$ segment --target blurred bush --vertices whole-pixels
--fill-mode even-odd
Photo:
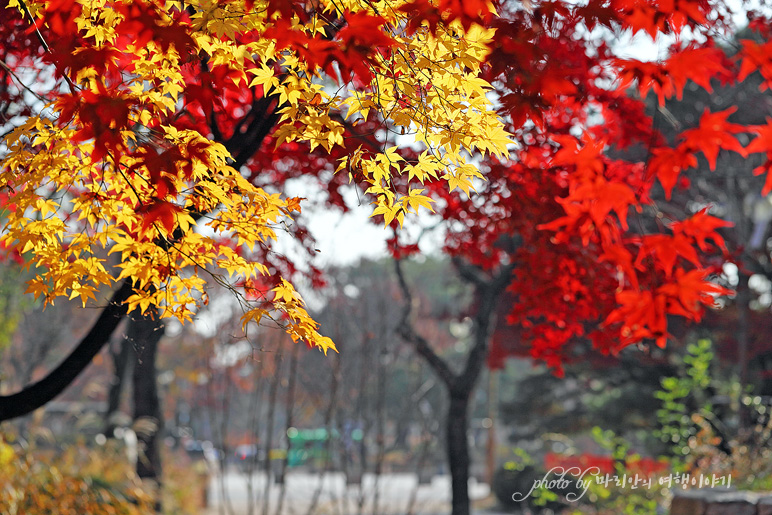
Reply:
[[[658,435],[671,445],[673,466],[676,471],[683,471],[695,476],[731,477],[731,486],[745,490],[772,490],[772,423],[770,399],[752,395],[743,390],[736,376],[721,380],[716,373],[712,345],[709,340],[701,340],[687,348],[685,375],[663,379],[661,391],[656,395],[663,403],[657,414],[661,425]]]
[[[169,450],[163,454],[163,480],[162,503],[164,513],[179,515],[196,515],[202,512],[202,508],[206,507],[208,499],[207,490],[210,474],[209,467],[203,459],[192,459],[181,449],[174,451]]]
[[[529,510],[543,514],[555,502],[563,502],[572,514],[591,515],[652,515],[666,512],[674,490],[703,487],[702,480],[711,480],[709,487],[730,486],[742,490],[772,490],[772,398],[751,395],[743,390],[736,376],[722,372],[716,361],[712,343],[707,339],[701,339],[687,346],[685,355],[675,366],[674,374],[661,379],[659,389],[652,395],[659,404],[655,420],[651,421],[651,432],[666,444],[667,454],[656,459],[642,457],[638,452],[641,442],[632,442],[628,437],[600,427],[592,428],[591,435],[595,444],[606,452],[600,456],[584,453],[573,443],[567,446],[569,452],[562,455],[547,453],[537,461],[520,449],[516,449],[517,460],[506,463],[495,475],[492,488],[502,507],[512,510]],[[535,489],[531,498],[518,504],[511,499],[512,492],[527,492],[546,470],[573,470],[566,477],[594,469],[599,474],[585,476],[588,487],[578,502],[566,502],[566,492],[546,492]]]
[[[515,458],[505,463],[495,471],[491,487],[500,507],[514,513],[520,513],[526,510],[543,514],[563,511],[569,504],[565,499],[577,496],[581,493],[574,482],[570,482],[563,488],[555,488],[549,489],[543,485],[543,481],[557,478],[557,474],[551,474],[544,468],[538,466],[530,455],[521,449],[514,449]]]
[[[108,446],[98,449],[92,449],[81,443],[69,446],[63,450],[41,448],[26,445],[21,442],[10,443],[0,435],[0,512],[6,515],[39,514],[139,515],[153,512],[153,500],[144,490],[125,456],[115,448]]]
[[[31,444],[0,433],[0,515],[28,515],[33,514],[60,515],[144,515],[155,512],[155,493],[142,484],[126,454],[124,445],[119,441],[109,440],[102,446],[88,446],[81,440],[75,443],[62,446],[54,443],[52,438]],[[202,461],[193,462],[181,451],[174,453],[164,453],[164,473],[161,504],[164,513],[179,515],[194,515],[200,513],[205,504],[208,473],[206,464]]]

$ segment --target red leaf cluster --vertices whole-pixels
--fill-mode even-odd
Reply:
[[[176,216],[183,211],[181,207],[171,202],[160,199],[153,199],[150,203],[144,204],[137,209],[137,212],[143,215],[143,220],[140,233],[144,233],[157,224],[164,229],[165,234],[171,235],[175,229],[176,223]],[[158,232],[152,231],[153,236]]]
[[[483,0],[440,0],[436,4],[427,0],[415,0],[399,7],[399,10],[411,15],[407,30],[414,32],[426,22],[433,33],[440,23],[449,23],[458,19],[467,31],[472,24],[485,25],[489,23],[492,17],[490,2]]]
[[[289,18],[280,18],[275,21],[274,25],[265,31],[263,36],[275,40],[278,49],[291,49],[312,69],[318,67],[323,69],[332,77],[337,78],[338,74],[345,80],[353,75],[368,83],[372,77],[368,64],[372,63],[375,53],[390,48],[394,43],[383,27],[385,22],[382,17],[370,15],[364,12],[351,13],[346,11],[342,16],[342,27],[337,32],[334,39],[317,35],[310,36],[304,32],[294,29]],[[333,65],[337,64],[337,71]]]
[[[130,128],[130,113],[135,101],[119,90],[108,91],[103,84],[99,84],[97,91],[86,90],[61,96],[59,102],[61,113],[58,124],[63,127],[73,122],[77,130],[73,137],[74,141],[84,141],[93,140],[95,148],[92,156],[95,161],[104,158],[109,152],[115,155],[121,154],[124,150],[123,139],[119,133]]]

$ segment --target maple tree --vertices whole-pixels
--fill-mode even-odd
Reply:
[[[652,20],[625,2],[595,3],[579,7],[553,2],[498,22],[522,29],[505,31],[522,37],[494,50],[487,76],[502,95],[502,102],[513,117],[512,131],[520,145],[512,162],[489,162],[481,192],[487,202],[477,202],[436,190],[443,198],[445,218],[464,227],[452,232],[448,250],[488,269],[502,262],[518,263],[513,277],[511,322],[521,325],[524,340],[532,343],[532,353],[559,371],[569,342],[583,336],[608,353],[648,338],[663,346],[667,339],[667,315],[678,315],[699,321],[705,306],[712,306],[716,295],[731,293],[709,280],[720,268],[705,265],[706,254],[727,252],[720,230],[732,224],[710,214],[706,205],[688,214],[685,219],[666,218],[651,201],[652,188],[663,188],[668,197],[674,187],[688,187],[688,182],[679,182],[681,173],[695,166],[702,155],[714,169],[719,150],[730,150],[744,155],[767,148],[759,137],[744,147],[737,138],[740,133],[761,134],[765,127],[741,125],[727,121],[734,109],[704,113],[695,127],[682,132],[675,145],[668,145],[646,115],[642,98],[652,89],[660,99],[679,95],[688,80],[709,88],[712,80],[743,80],[749,53],[739,52],[734,65],[709,37],[705,42],[675,40],[670,58],[655,63],[618,58],[604,39],[585,41],[573,35],[586,25],[666,34],[680,31],[687,22],[693,30],[729,30],[721,7],[707,2],[682,2],[670,7],[648,6]],[[512,68],[512,53],[538,52],[543,64],[532,91],[521,76],[505,73]],[[626,149],[635,143],[645,148],[644,156],[640,161],[610,157],[609,149]],[[516,234],[520,239],[515,247],[496,246],[504,234]],[[653,214],[659,225],[642,233],[636,226]],[[682,66],[691,59],[704,64],[694,67]]]
[[[64,389],[97,354],[126,314],[130,314],[126,334],[139,336],[139,359],[134,369],[135,417],[156,428],[140,436],[146,459],[137,462],[139,477],[160,478],[156,436],[161,424],[154,365],[162,316],[190,320],[197,306],[208,303],[207,280],[212,279],[232,290],[244,308],[243,329],[271,320],[293,337],[325,351],[336,348],[331,340],[320,334],[291,281],[301,271],[293,261],[272,251],[271,242],[286,231],[313,255],[312,241],[299,218],[301,199],[282,195],[284,184],[295,176],[322,176],[343,169],[374,198],[374,211],[396,221],[430,203],[417,183],[429,179],[467,187],[480,173],[466,161],[474,150],[505,155],[508,136],[486,93],[491,88],[477,77],[493,32],[471,23],[486,12],[456,12],[451,4],[425,13],[401,2],[319,2],[239,2],[174,5],[163,2],[28,2],[12,0],[4,3],[2,89],[4,134],[0,185],[4,212],[3,249],[26,260],[35,273],[27,291],[51,303],[57,295],[98,303],[107,288],[114,291],[94,325],[69,356],[44,379],[0,399],[0,420],[16,417],[41,406]],[[398,155],[398,146],[361,133],[396,129],[424,146],[420,160],[406,162]],[[332,202],[341,206],[346,172],[332,178]],[[295,167],[298,154],[310,152],[310,157]],[[317,268],[304,271],[318,283]],[[399,174],[414,184],[400,183]]]
[[[675,316],[699,322],[707,307],[718,307],[717,297],[733,293],[718,282],[723,264],[734,259],[724,235],[734,225],[715,214],[700,194],[682,211],[662,208],[653,198],[670,198],[674,191],[689,198],[691,171],[704,162],[710,170],[717,167],[719,153],[760,154],[762,161],[755,174],[768,173],[769,149],[765,136],[770,122],[741,123],[732,106],[703,111],[693,125],[667,140],[653,118],[666,116],[665,100],[681,98],[688,83],[711,91],[718,84],[738,83],[758,71],[762,90],[768,88],[769,63],[764,54],[770,29],[767,6],[742,6],[761,38],[743,39],[737,53],[729,57],[719,45],[734,35],[733,11],[722,3],[705,1],[641,2],[637,1],[533,2],[528,5],[500,4],[499,16],[489,23],[498,30],[483,76],[494,86],[517,147],[507,160],[487,159],[482,168],[485,178],[474,196],[429,186],[435,208],[447,223],[448,234],[445,248],[478,291],[472,346],[462,371],[453,373],[405,316],[403,334],[434,367],[458,407],[449,411],[446,430],[464,448],[463,432],[454,419],[463,416],[481,366],[478,357],[487,355],[490,367],[500,367],[508,354],[525,354],[544,362],[559,376],[568,362],[584,358],[586,347],[613,354],[630,345],[648,342],[664,347],[669,337],[669,318]],[[620,35],[646,34],[668,50],[655,61],[628,58],[615,44]],[[468,513],[465,452],[457,447],[447,452],[454,476],[454,513]],[[488,347],[496,312],[515,328]],[[655,95],[658,108],[652,118],[646,103],[648,93]],[[506,290],[490,302],[491,288],[502,290],[501,282],[506,281]]]
[[[97,326],[100,334],[109,334],[122,312],[159,310],[159,316],[191,320],[196,305],[206,302],[205,277],[212,275],[223,284],[246,285],[244,325],[272,318],[294,337],[325,350],[335,348],[331,340],[321,335],[292,284],[277,275],[284,263],[269,258],[270,242],[300,208],[299,200],[272,190],[270,173],[258,179],[259,163],[246,167],[271,131],[271,144],[296,151],[298,142],[336,155],[374,199],[375,212],[399,220],[429,202],[422,189],[401,184],[392,177],[407,175],[414,182],[431,179],[466,187],[479,173],[466,159],[467,152],[506,154],[507,134],[485,91],[490,88],[477,75],[493,32],[469,23],[464,14],[432,32],[426,27],[405,28],[417,14],[386,2],[381,8],[362,3],[249,2],[180,6],[151,2],[112,2],[96,5],[74,1],[27,3],[11,0],[4,11],[13,21],[7,30],[10,39],[19,41],[19,61],[32,62],[51,76],[51,87],[44,93],[34,92],[41,102],[4,137],[2,188],[6,191],[4,243],[23,254],[37,272],[27,291],[51,301],[58,295],[94,301],[100,288],[119,285]],[[346,127],[371,120],[412,133],[425,149],[418,163],[406,163],[392,147],[356,151],[345,146]],[[5,79],[21,92],[27,84],[7,66]],[[40,41],[34,52],[20,47],[36,35]],[[3,409],[3,418],[20,414],[19,406]],[[108,266],[109,253],[121,256],[117,267]]]
[[[714,172],[706,173],[711,164],[701,159],[698,167],[689,171],[685,177],[691,186],[687,189],[674,190],[670,201],[660,203],[664,211],[684,212],[689,204],[695,201],[714,204],[723,217],[734,222],[733,228],[724,234],[732,263],[736,265],[736,273],[726,278],[736,293],[723,310],[702,324],[711,326],[719,353],[726,359],[735,362],[740,383],[744,385],[750,381],[748,364],[761,365],[765,346],[763,341],[753,338],[752,333],[761,325],[750,321],[754,310],[762,317],[765,310],[764,291],[757,286],[760,277],[769,277],[767,244],[768,226],[766,183],[769,179],[759,172],[766,159],[765,153],[750,153],[746,156],[733,152],[720,155]],[[759,88],[764,80],[760,73],[744,78],[742,83],[733,83],[716,87],[709,93],[696,87],[684,92],[683,100],[671,99],[664,107],[669,116],[662,116],[656,121],[665,137],[672,138],[680,131],[694,124],[704,109],[717,110],[733,104],[737,110],[731,115],[734,121],[743,125],[763,126],[772,112],[769,108],[769,94]],[[748,45],[748,39],[763,43],[764,36],[751,30],[741,31],[736,40],[726,44],[725,50],[729,56]],[[751,150],[761,144],[761,138],[757,138],[746,147]],[[727,334],[720,328],[725,325],[735,327]],[[752,138],[747,135],[740,136],[745,144]],[[763,134],[766,129],[761,129],[758,134]]]

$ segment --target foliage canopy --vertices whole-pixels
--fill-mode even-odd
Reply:
[[[100,288],[130,282],[127,309],[161,308],[163,315],[189,320],[197,304],[206,303],[205,278],[210,275],[235,290],[245,306],[244,324],[275,318],[296,338],[326,350],[334,344],[320,334],[291,281],[296,267],[271,252],[271,242],[285,231],[309,247],[299,216],[303,199],[282,195],[287,180],[308,175],[328,187],[329,205],[346,209],[340,191],[346,178],[361,187],[373,205],[373,218],[397,229],[409,213],[434,209],[450,226],[447,251],[487,271],[500,265],[512,266],[510,319],[532,345],[531,353],[559,371],[575,341],[587,341],[607,353],[646,339],[665,345],[669,315],[698,320],[718,296],[731,293],[714,282],[729,254],[720,232],[731,226],[696,196],[692,210],[675,217],[653,204],[652,193],[690,187],[681,173],[703,161],[716,169],[724,151],[760,157],[756,173],[769,175],[772,147],[769,124],[745,125],[733,120],[734,109],[708,110],[670,145],[643,109],[649,92],[659,100],[680,96],[689,82],[709,90],[718,82],[738,82],[758,71],[764,89],[772,79],[767,8],[743,6],[760,38],[743,40],[730,58],[717,43],[735,33],[732,10],[722,2],[703,0],[654,1],[592,0],[585,2],[330,1],[250,0],[193,3],[59,0],[40,2],[7,1],[2,34],[4,122],[16,127],[5,136],[0,183],[6,215],[2,244],[25,255],[37,273],[28,290],[51,301],[57,294],[93,300]],[[624,56],[612,43],[621,34],[647,35],[669,48],[654,62]],[[615,158],[624,149],[638,149],[639,157]],[[120,256],[118,265],[109,265],[110,254]],[[494,348],[496,360],[509,351]]]
[[[345,126],[378,118],[382,126],[409,136],[424,149],[412,163],[400,157],[397,146],[360,149],[344,156],[338,166],[365,184],[374,204],[373,213],[401,223],[406,213],[432,207],[420,184],[435,179],[467,192],[480,173],[468,157],[475,152],[507,156],[508,136],[486,93],[492,88],[478,76],[494,32],[460,19],[433,26],[414,24],[415,16],[404,2],[321,2],[310,8],[298,2],[260,2],[194,3],[107,1],[25,2],[10,0],[4,13],[12,18],[11,39],[34,30],[42,50],[14,56],[38,68],[51,87],[35,94],[40,104],[6,136],[0,179],[7,219],[2,241],[29,258],[37,273],[27,290],[51,302],[56,295],[95,300],[98,289],[128,278],[134,284],[127,310],[161,308],[161,315],[190,319],[197,304],[206,303],[205,276],[210,273],[226,284],[252,284],[271,272],[260,255],[300,208],[300,199],[283,197],[275,188],[256,186],[238,170],[246,161],[237,154],[253,142],[238,141],[257,122],[260,140],[276,125],[272,136],[275,147],[297,142],[329,152],[344,145]],[[280,278],[268,290],[250,289],[262,304],[241,296],[247,307],[244,324],[279,312],[290,335],[325,350],[335,347],[330,339],[320,335],[291,282]],[[110,253],[121,257],[115,268],[108,264]]]

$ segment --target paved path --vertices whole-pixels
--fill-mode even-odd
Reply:
[[[377,481],[374,475],[364,475],[361,485],[346,485],[343,473],[330,473],[323,476],[316,474],[290,473],[287,477],[283,506],[281,515],[306,515],[314,504],[312,515],[352,515],[360,513],[372,514],[376,505],[378,515],[434,515],[450,513],[450,476],[435,476],[429,484],[419,485],[416,474],[389,474],[380,476]],[[249,515],[250,498],[254,508],[253,515],[263,515],[266,504],[266,476],[260,473],[250,476],[235,472],[226,472],[224,476],[212,478],[209,491],[210,508],[207,514]],[[269,486],[267,514],[276,515],[282,486],[271,482]],[[471,480],[470,485],[470,495],[474,502],[489,497],[489,486]],[[248,495],[250,479],[252,486],[252,496]],[[493,512],[485,510],[486,515],[497,515]]]

